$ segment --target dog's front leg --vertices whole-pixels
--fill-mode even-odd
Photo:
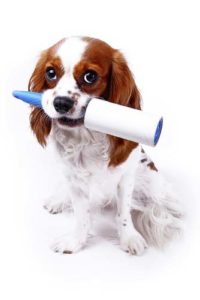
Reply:
[[[45,199],[43,207],[50,213],[55,214],[60,213],[67,208],[71,208],[72,203],[70,194],[70,190],[66,181],[64,183],[62,182],[59,183],[55,189],[55,191],[52,195]]]
[[[120,241],[120,245],[123,250],[132,254],[141,255],[147,246],[145,240],[140,233],[136,230],[132,221],[131,214],[131,208],[134,201],[133,196],[134,182],[134,178],[135,174],[126,174],[121,180],[119,185],[118,194],[117,206],[118,212],[117,218],[118,222],[118,230]]]
[[[75,223],[75,228],[72,234],[69,235],[65,235],[56,240],[52,247],[55,252],[65,253],[66,254],[70,254],[78,251],[85,246],[86,242],[87,242],[88,234],[90,227],[90,213],[89,198],[87,194],[81,188],[77,187],[71,187],[72,205],[74,211],[74,215],[76,224]]]

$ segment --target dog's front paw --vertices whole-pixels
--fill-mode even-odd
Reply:
[[[67,203],[63,201],[56,200],[56,198],[52,197],[48,198],[44,201],[44,203],[43,207],[50,213],[55,214],[60,213],[67,207]]]
[[[65,235],[55,240],[55,242],[51,245],[51,249],[55,252],[61,253],[64,254],[71,254],[77,252],[82,248],[83,248],[86,243],[86,238],[82,238],[70,235]]]
[[[127,234],[127,233],[122,235],[120,239],[120,243],[121,249],[133,255],[142,255],[145,249],[149,247],[148,246],[145,240],[140,234],[136,232],[136,233],[131,234]]]

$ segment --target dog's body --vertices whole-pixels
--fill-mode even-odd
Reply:
[[[65,53],[71,53],[70,45],[79,45],[78,37],[60,42],[56,45],[56,49],[53,55],[59,62],[60,71],[56,71],[55,62],[53,71],[49,72],[45,82],[41,74],[44,67],[49,71],[49,61],[43,57],[37,66],[30,82],[30,89],[34,91],[45,91],[43,102],[44,112],[37,108],[33,110],[31,117],[31,125],[40,143],[45,145],[45,138],[50,133],[63,162],[66,181],[66,185],[58,190],[58,194],[44,205],[51,212],[60,212],[67,202],[71,202],[76,220],[76,229],[73,235],[62,237],[53,246],[54,250],[63,253],[70,253],[78,251],[86,244],[90,225],[91,206],[96,205],[104,206],[111,202],[117,206],[117,221],[121,248],[132,254],[141,254],[148,245],[162,246],[166,241],[180,231],[180,223],[181,211],[169,184],[162,177],[152,162],[148,157],[140,145],[86,129],[80,122],[87,99],[87,95],[98,96],[125,105],[140,109],[139,94],[125,62],[120,53],[100,41],[87,38],[81,39],[88,44],[79,53],[74,52],[71,59],[65,60]],[[117,93],[120,87],[113,83],[111,79],[120,80],[114,76],[114,69],[118,76],[128,76],[127,81],[121,82],[121,91]],[[86,71],[81,71],[83,75],[76,76],[77,69],[82,69],[82,64],[87,64]],[[121,103],[122,97],[131,99],[126,103]],[[82,86],[78,79],[83,77],[86,81]],[[65,99],[64,95],[70,96],[70,101]],[[50,80],[52,74],[57,76]],[[107,85],[111,81],[112,88]],[[97,51],[95,42],[99,47]],[[112,68],[106,67],[112,64]],[[112,91],[112,97],[110,93],[110,87]],[[98,76],[94,76],[98,72]]]

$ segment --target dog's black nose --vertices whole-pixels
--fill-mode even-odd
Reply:
[[[71,98],[63,96],[57,96],[54,100],[53,104],[56,111],[59,113],[63,114],[67,112],[73,107],[74,103],[74,102]]]

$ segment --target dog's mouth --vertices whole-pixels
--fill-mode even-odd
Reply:
[[[84,119],[87,106],[90,100],[90,98],[88,98],[87,104],[81,108],[80,114],[79,117],[75,118],[71,118],[67,116],[64,116],[57,119],[58,123],[63,126],[73,127],[77,127],[83,125],[84,123]]]
[[[58,119],[58,122],[59,124],[71,127],[75,127],[83,125],[84,121],[84,117],[82,117],[74,119],[66,117],[62,117]]]

